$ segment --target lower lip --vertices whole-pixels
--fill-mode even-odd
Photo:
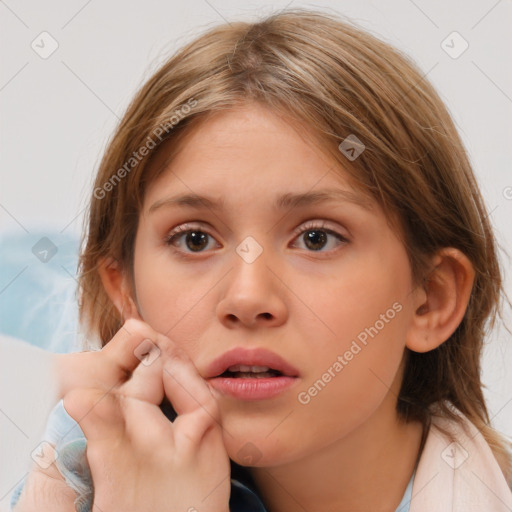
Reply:
[[[217,377],[209,380],[210,385],[219,392],[241,400],[263,400],[275,397],[287,390],[294,384],[297,379],[295,377],[283,376],[278,377],[264,378],[239,378]]]

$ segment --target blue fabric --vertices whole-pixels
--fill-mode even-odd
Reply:
[[[403,497],[400,503],[395,512],[409,512],[410,508],[410,504],[412,499],[412,491],[413,483],[416,471],[414,470]]]
[[[75,503],[76,512],[91,512],[93,500],[93,484],[85,453],[86,449],[86,439],[80,427],[66,411],[61,400],[55,407],[50,415],[43,439],[55,447],[57,455],[55,463],[69,486],[78,494]],[[247,486],[232,478],[231,483],[231,494],[229,504],[230,512],[267,512],[259,497]],[[413,473],[401,502],[395,512],[408,512],[412,497]],[[13,509],[17,502],[25,484],[24,479],[15,490],[11,498],[11,509]]]
[[[77,512],[88,512],[92,509],[93,497],[93,490],[92,479],[86,457],[86,439],[83,432],[78,423],[71,418],[65,409],[61,400],[51,413],[42,439],[55,447],[56,457],[55,464],[67,483],[77,494],[75,505]],[[11,509],[16,504],[25,484],[26,478],[17,487],[11,498]]]

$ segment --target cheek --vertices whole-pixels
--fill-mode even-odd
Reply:
[[[192,269],[183,271],[183,265],[179,268],[166,252],[166,248],[148,250],[143,245],[142,241],[136,247],[134,261],[134,274],[137,303],[142,319],[149,324],[152,328],[174,340],[192,340],[200,338],[199,333],[203,331],[208,318],[213,314],[214,309],[210,296],[204,293],[211,288],[215,281],[208,271],[202,273]]]
[[[164,334],[172,327],[185,305],[180,303],[183,295],[179,293],[183,286],[182,278],[179,273],[173,272],[165,251],[151,246],[144,236],[139,234],[135,244],[134,265],[134,277],[137,303],[142,319],[154,329]]]
[[[403,356],[410,313],[407,299],[409,295],[410,285],[406,255],[400,252],[386,254],[381,252],[379,258],[360,260],[350,271],[345,272],[317,297],[315,308],[325,327],[317,323],[315,327],[321,329],[322,335],[311,326],[304,325],[308,338],[314,340],[315,350],[309,353],[308,371],[298,400],[315,416],[324,418],[325,422],[322,428],[340,430],[352,428],[373,412],[389,392],[397,376]],[[323,411],[331,411],[327,417]]]
[[[382,317],[369,315],[367,324],[353,325],[353,318],[343,314],[338,318],[340,331],[345,326],[344,332],[335,339],[319,341],[309,355],[308,371],[304,376],[304,383],[296,399],[307,408],[311,407],[318,411],[319,416],[327,416],[321,411],[330,411],[338,418],[343,418],[342,423],[353,424],[369,414],[376,408],[392,386],[400,366],[404,351],[407,322],[403,315],[404,309],[399,303],[394,303],[394,307],[385,309]]]
[[[272,441],[283,446],[278,450],[282,457],[289,457],[285,452],[295,453],[296,447],[301,445],[306,452],[313,452],[353,433],[379,410],[394,411],[394,399],[398,394],[400,375],[399,371],[403,355],[403,342],[405,331],[405,324],[400,317],[401,312],[376,334],[372,330],[365,344],[354,338],[339,339],[323,349],[311,351],[309,355],[309,371],[294,397],[293,413],[287,423],[273,431]],[[382,410],[383,402],[388,404]],[[271,424],[268,431],[272,431]]]
[[[362,346],[374,339],[387,339],[386,346],[394,343],[399,346],[404,343],[404,327],[406,320],[405,309],[410,290],[410,280],[404,269],[408,268],[406,255],[400,253],[387,255],[376,251],[364,257],[354,258],[341,270],[336,278],[325,279],[321,286],[308,283],[308,302],[319,321],[316,326],[317,335],[313,332],[312,324],[302,326],[306,329],[310,329],[310,336],[314,336],[322,347],[318,354],[347,351],[353,340],[357,340]]]

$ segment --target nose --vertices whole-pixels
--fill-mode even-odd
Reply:
[[[220,321],[229,329],[241,326],[252,328],[263,327],[277,327],[285,323],[288,317],[288,308],[285,301],[285,289],[276,277],[279,273],[271,270],[267,264],[267,259],[262,255],[251,263],[245,261],[236,254],[234,258],[234,268],[228,273],[223,295],[217,306],[217,315]]]

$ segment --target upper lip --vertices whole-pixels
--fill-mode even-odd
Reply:
[[[288,363],[280,356],[268,350],[259,348],[255,349],[235,348],[221,355],[210,364],[207,368],[205,378],[210,378],[217,377],[224,373],[230,367],[235,365],[258,366],[265,366],[278,371],[286,376],[290,376],[297,377],[299,374],[298,370]]]

